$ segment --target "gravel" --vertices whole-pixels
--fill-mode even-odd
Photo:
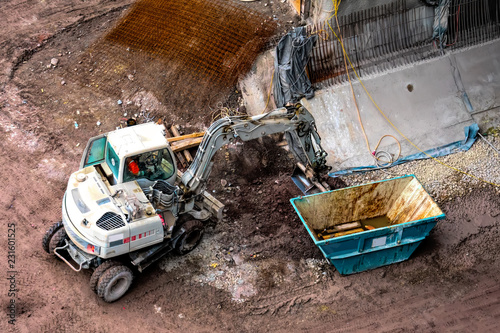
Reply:
[[[482,139],[478,138],[472,147],[468,151],[455,153],[450,155],[438,158],[439,161],[484,180],[482,181],[456,171],[448,167],[443,165],[432,159],[418,160],[382,170],[371,171],[364,173],[339,177],[349,186],[360,185],[375,181],[392,178],[409,174],[414,174],[433,198],[438,202],[444,202],[471,192],[475,189],[487,187],[494,187],[499,194],[500,192],[500,170],[498,162],[500,155]],[[500,149],[500,137],[490,136],[485,137],[496,149]],[[484,181],[496,184],[496,185],[489,184]]]
[[[293,285],[294,281],[299,280],[306,284],[315,284],[327,278],[327,272],[330,267],[325,259],[306,258],[296,262],[292,261],[287,262],[286,269],[277,271],[276,267],[281,267],[283,263],[281,257],[271,258],[262,258],[250,250],[245,249],[245,245],[235,248],[233,252],[227,251],[228,247],[223,240],[223,235],[210,230],[205,235],[203,240],[198,247],[186,256],[168,256],[160,262],[159,267],[166,272],[174,272],[177,276],[187,280],[192,284],[202,286],[206,285],[230,292],[232,301],[236,303],[243,303],[253,296],[257,295],[259,289],[266,283],[275,286],[286,286]],[[269,277],[269,272],[273,272]]]

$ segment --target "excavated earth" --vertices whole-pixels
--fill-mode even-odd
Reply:
[[[87,287],[91,272],[76,272],[41,249],[41,239],[45,231],[60,218],[60,207],[68,176],[77,169],[82,151],[88,138],[120,126],[125,118],[135,114],[141,121],[162,116],[191,130],[205,129],[213,116],[208,112],[192,115],[203,108],[174,112],[145,91],[118,105],[119,96],[102,94],[69,79],[70,66],[80,53],[110,28],[132,1],[126,0],[82,0],[28,1],[14,0],[0,4],[0,65],[0,165],[2,177],[0,251],[1,332],[144,332],[320,332],[496,332],[500,317],[500,269],[499,252],[500,200],[498,188],[449,172],[432,161],[421,161],[388,170],[392,175],[381,171],[329,180],[332,187],[337,188],[414,172],[447,215],[436,227],[408,261],[349,276],[342,276],[323,259],[289,203],[289,199],[301,195],[290,178],[294,164],[286,151],[276,146],[277,138],[266,138],[249,143],[236,143],[218,152],[208,189],[227,206],[223,221],[209,223],[202,244],[190,254],[182,257],[171,255],[137,276],[129,293],[115,303],[106,304]],[[452,155],[444,159],[498,184],[500,180],[497,154],[484,142],[478,141],[469,152]],[[8,324],[9,305],[8,224],[15,225],[16,323]],[[279,19],[283,31],[296,21],[287,2],[262,0],[245,3]],[[240,105],[236,94],[227,99],[227,104]],[[495,147],[500,147],[500,139],[489,137]],[[51,58],[58,59],[57,65],[51,65]]]

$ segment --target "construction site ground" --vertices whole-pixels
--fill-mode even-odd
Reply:
[[[140,121],[161,116],[195,131],[206,128],[211,119],[210,108],[194,106],[183,113],[159,101],[146,91],[137,93],[134,99],[117,101],[121,96],[101,94],[68,78],[68,63],[112,26],[131,2],[127,0],[102,0],[28,1],[14,0],[0,4],[0,166],[2,178],[0,250],[1,258],[1,332],[281,332],[495,332],[500,318],[500,266],[499,253],[500,200],[498,188],[456,173],[431,160],[415,162],[387,170],[329,180],[337,188],[412,173],[417,176],[446,214],[446,219],[440,222],[408,261],[349,276],[342,276],[323,259],[288,201],[301,194],[290,179],[293,163],[286,151],[276,145],[276,137],[231,145],[218,153],[208,190],[227,206],[223,221],[209,223],[202,244],[187,256],[170,255],[135,278],[132,288],[123,298],[112,304],[104,303],[88,287],[91,271],[73,272],[67,265],[44,252],[40,244],[44,232],[61,217],[61,202],[69,175],[78,168],[83,148],[89,137],[117,128],[127,116],[136,115]],[[480,139],[469,151],[439,159],[499,184],[498,153]],[[8,323],[9,289],[7,258],[8,223],[15,223],[15,264],[17,289],[15,326]],[[247,3],[270,15],[278,15],[283,29],[297,21],[286,2],[261,0]],[[500,147],[500,139],[490,135],[493,146]],[[229,99],[238,104],[237,93]],[[59,60],[51,65],[51,58]]]

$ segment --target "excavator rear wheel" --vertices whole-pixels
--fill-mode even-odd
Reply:
[[[188,220],[181,225],[178,232],[182,233],[175,246],[175,252],[181,255],[187,254],[193,250],[198,246],[201,241],[204,231],[204,227],[203,223],[197,220]]]

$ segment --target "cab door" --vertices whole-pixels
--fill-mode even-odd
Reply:
[[[105,149],[107,141],[106,133],[101,135],[97,136],[90,139],[89,140],[83,154],[82,159],[80,165],[80,169],[93,165],[99,164],[105,161]]]

